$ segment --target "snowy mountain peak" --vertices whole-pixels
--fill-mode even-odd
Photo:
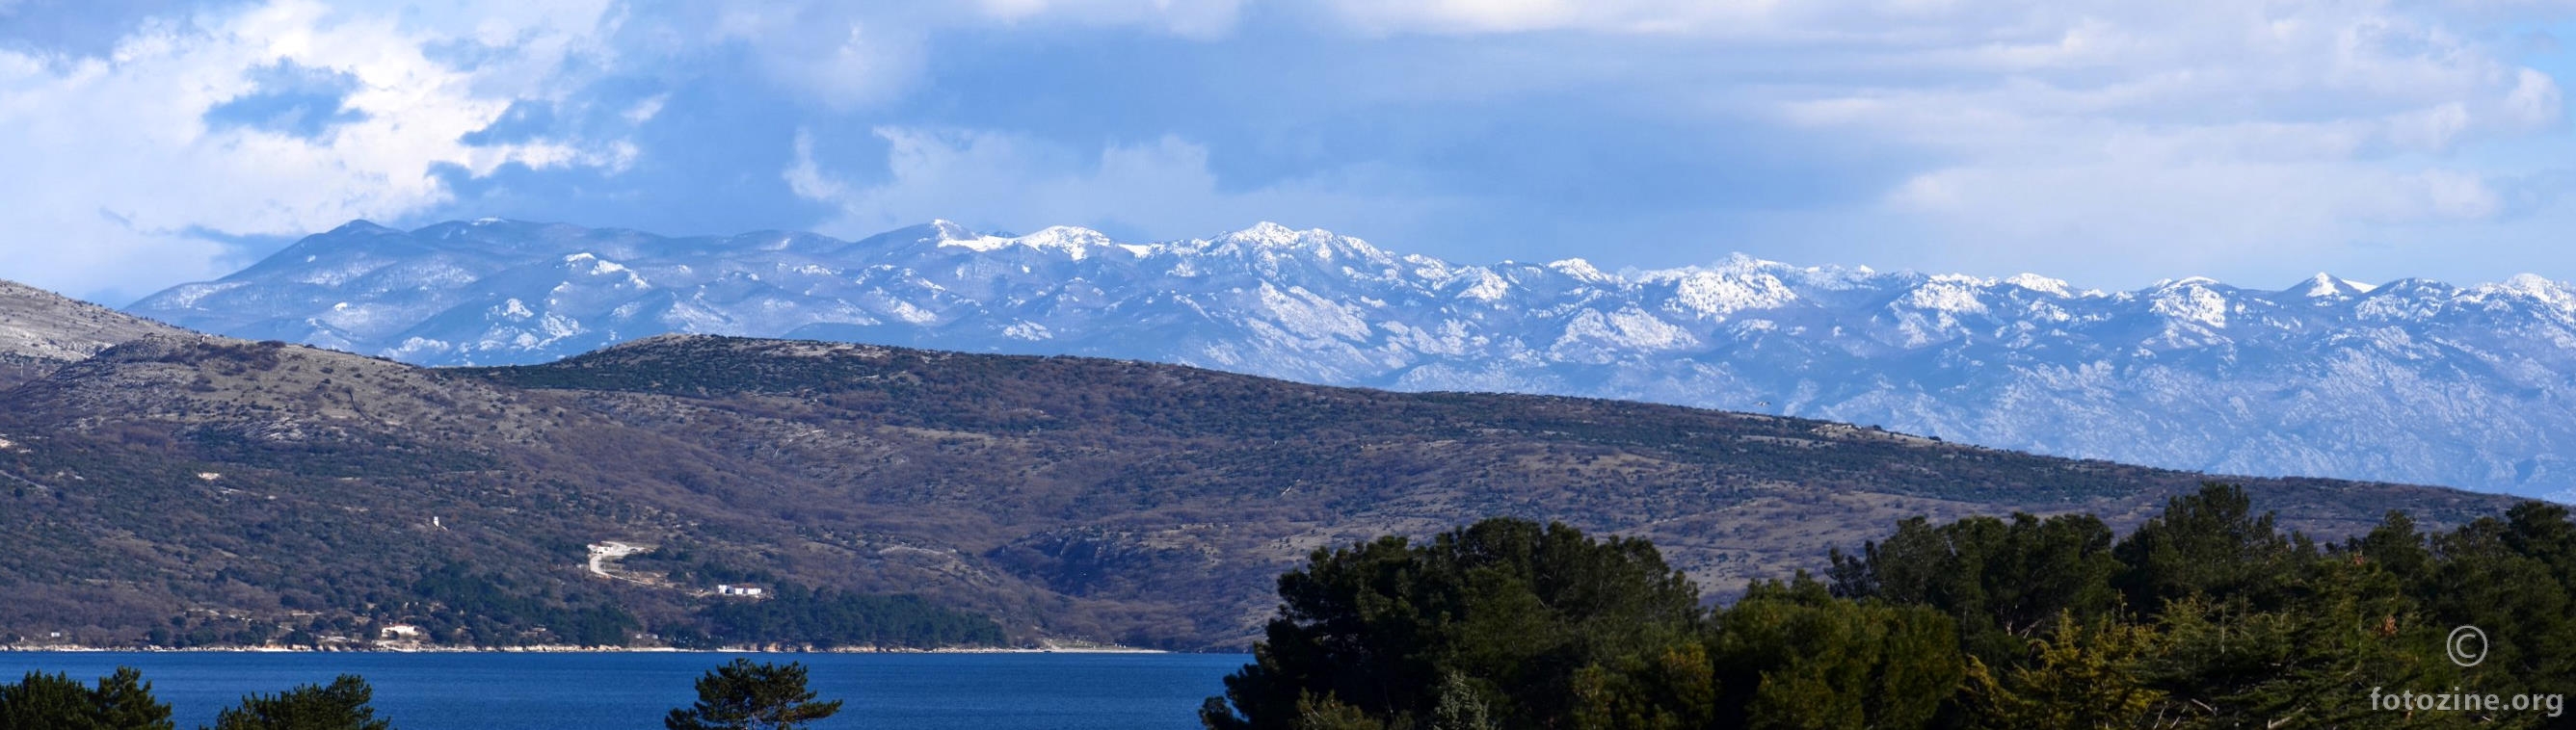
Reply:
[[[1596,283],[1613,281],[1614,277],[1602,271],[1583,258],[1568,258],[1547,263],[1545,267],[1581,282]]]
[[[1209,242],[1215,248],[1247,249],[1266,255],[1282,255],[1308,256],[1324,261],[1343,259],[1392,264],[1393,258],[1383,251],[1359,239],[1337,235],[1322,229],[1295,230],[1283,225],[1264,221],[1251,227],[1221,235]]]
[[[2004,279],[2003,283],[2009,284],[2031,291],[2049,294],[2062,298],[2067,298],[2075,296],[2066,281],[2030,273],[2021,273]]]
[[[133,312],[223,335],[295,341],[439,365],[541,362],[670,331],[784,337],[995,352],[1086,355],[1171,362],[1319,383],[1415,390],[1498,390],[1636,399],[1866,423],[1997,447],[2229,473],[2289,474],[2449,484],[2542,494],[2576,485],[2575,389],[2561,373],[2576,372],[2576,295],[2567,284],[2529,275],[2467,288],[2413,278],[2374,288],[2323,274],[2283,291],[2244,290],[2198,276],[2108,295],[2030,273],[2002,279],[1789,264],[1736,254],[1703,266],[1606,272],[1579,258],[1536,264],[1470,264],[1388,253],[1355,238],[1267,223],[1202,239],[1125,244],[1095,230],[1060,226],[1018,236],[981,234],[942,220],[849,242],[794,232],[687,238],[507,221],[441,224],[407,232],[357,222],[304,240],[224,280],[178,286],[134,305]]]
[[[1707,270],[1737,274],[1776,273],[1792,270],[1796,268],[1785,263],[1759,258],[1740,252],[1732,252],[1722,260],[1705,268]]]
[[[2501,289],[2540,298],[2553,298],[2565,295],[2568,290],[2566,285],[2532,273],[2522,273],[2510,277],[2497,285]]]
[[[1667,280],[1673,283],[1672,308],[1707,318],[1722,318],[1740,311],[1778,308],[1799,300],[1798,293],[1778,277],[1770,273],[1747,267],[1728,266],[1724,268],[1651,273],[1647,281]]]
[[[2320,272],[2285,291],[2293,292],[2302,297],[2311,299],[2356,297],[2367,293],[2377,287],[2336,277],[2324,272]]]
[[[965,249],[981,253],[988,253],[1014,247],[1064,254],[1074,260],[1080,260],[1104,250],[1120,248],[1110,237],[1096,230],[1072,226],[1051,226],[1026,235],[1006,236],[973,233],[951,222],[939,220],[927,225],[939,247]]]
[[[1105,250],[1122,250],[1107,235],[1092,229],[1068,226],[1053,226],[1011,240],[1012,243],[1040,250],[1060,252],[1077,261]]]
[[[1934,275],[1908,291],[1897,303],[1914,309],[1954,314],[1984,314],[1989,309],[1979,296],[1981,290],[1994,286],[1996,281],[1961,275]]]
[[[2536,274],[2522,273],[2490,286],[2496,291],[2532,300],[2561,313],[2576,313],[2576,295],[2566,283],[2554,281]]]
[[[1301,236],[1299,231],[1271,221],[1261,221],[1249,227],[1226,234],[1226,238],[1248,242],[1262,246],[1289,246],[1295,244]]]
[[[343,236],[351,234],[370,233],[386,233],[401,234],[399,230],[386,227],[365,219],[356,219],[341,225],[322,235],[327,236]]]

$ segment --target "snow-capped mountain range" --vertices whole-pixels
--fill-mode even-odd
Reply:
[[[1738,256],[1706,267],[1608,273],[1575,258],[1546,264],[1465,265],[1382,250],[1356,238],[1266,224],[1206,239],[1128,244],[1086,229],[1059,227],[1007,238],[937,222],[850,242],[800,232],[678,239],[629,231],[487,219],[401,231],[359,221],[306,239],[237,275],[159,292],[129,311],[191,328],[245,338],[285,340],[434,365],[531,363],[669,331],[840,340],[971,351],[1103,356],[1178,363],[1319,383],[1415,390],[1511,391],[1609,397],[1838,420],[2002,448],[2235,474],[2329,476],[2565,496],[2576,471],[2576,288],[2531,275],[2466,288],[2414,278],[2374,286],[2323,275],[2274,291],[2189,277],[2126,293],[2082,290],[2034,274],[2001,279],[1781,264]]]

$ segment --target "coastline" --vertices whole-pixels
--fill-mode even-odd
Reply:
[[[707,649],[689,649],[669,647],[595,647],[544,645],[511,647],[401,646],[328,647],[288,646],[236,647],[100,647],[77,645],[0,645],[0,653],[262,653],[267,654],[334,653],[545,653],[550,654],[681,653],[714,654],[1160,654],[1193,653],[1120,646],[996,647],[891,648],[879,647],[843,647],[827,649],[764,647],[726,647]]]

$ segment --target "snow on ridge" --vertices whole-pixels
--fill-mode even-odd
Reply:
[[[2576,390],[2530,385],[2576,369],[2576,288],[2531,274],[2465,288],[2413,278],[2372,286],[2323,275],[2284,290],[2244,289],[2195,276],[2107,294],[2029,272],[2002,278],[1788,264],[1737,254],[1701,267],[1605,272],[1583,259],[1474,265],[1380,251],[1358,239],[1267,223],[1207,238],[1124,244],[1090,229],[1055,227],[1022,236],[985,235],[939,220],[912,246],[790,246],[771,231],[657,247],[646,233],[590,244],[573,227],[495,226],[445,245],[434,239],[463,225],[432,229],[411,243],[330,249],[331,236],[404,236],[354,227],[261,263],[257,276],[175,287],[135,305],[137,313],[225,334],[303,333],[307,341],[433,365],[539,362],[669,330],[780,337],[823,323],[850,338],[884,337],[961,350],[1017,349],[1187,362],[1344,386],[1455,388],[1496,384],[1565,395],[1645,398],[1739,410],[1767,401],[1788,412],[1935,433],[1975,443],[2140,463],[2490,486],[2494,474],[2537,473],[2576,484],[2576,462],[2515,471],[2513,460],[2576,451]],[[2081,429],[2048,419],[2064,412],[2102,415]],[[617,283],[650,272],[662,288],[648,293]],[[495,262],[438,252],[469,241]],[[2442,463],[2395,462],[2401,455],[2433,453]],[[294,281],[337,280],[327,291]]]
[[[1017,243],[1017,239],[987,234],[975,234],[960,236],[949,236],[946,229],[942,227],[936,246],[945,248],[950,247],[967,249],[979,252],[991,252]]]
[[[1629,281],[1646,284],[1677,282],[1711,273],[1741,277],[1765,277],[1789,287],[1829,291],[1844,291],[1872,286],[1881,273],[1865,266],[1850,267],[1834,266],[1800,266],[1756,257],[1740,252],[1735,252],[1711,264],[1631,271],[1624,278]]]
[[[1620,281],[1616,276],[1603,272],[1588,261],[1581,258],[1568,258],[1546,263],[1546,268],[1553,270],[1577,280],[1589,283],[1600,283]]]
[[[1509,282],[1499,275],[1489,270],[1479,268],[1468,276],[1476,282],[1456,295],[1463,299],[1471,299],[1486,302],[1493,302],[1501,300],[1510,293],[1511,287]]]
[[[170,305],[182,308],[195,308],[204,299],[209,296],[246,287],[252,284],[247,281],[219,281],[217,282],[182,284],[169,290],[164,295],[158,295],[153,299],[165,301]]]
[[[1675,308],[1704,317],[1721,318],[1739,311],[1777,308],[1799,301],[1799,295],[1779,278],[1767,272],[1738,273],[1718,270],[1697,270],[1663,279],[1663,272],[1657,272],[1655,280],[1672,282],[1675,287],[1671,302]]]
[[[1410,256],[1399,258],[1359,238],[1340,235],[1324,229],[1296,230],[1274,222],[1264,221],[1244,229],[1207,238],[1166,244],[1165,249],[1206,253],[1231,252],[1258,254],[1266,256],[1297,255],[1310,256],[1323,261],[1349,259],[1390,266],[1400,263],[1419,263]]]
[[[2030,273],[2021,273],[2002,279],[2003,283],[2012,285],[2026,290],[2050,294],[2063,298],[2071,298],[2075,296],[2071,291],[2069,283],[2063,280]]]
[[[2325,272],[2320,272],[2307,279],[2304,283],[2305,288],[2302,295],[2308,298],[2317,298],[2342,296],[2346,294],[2346,288],[2341,286],[2342,280]]]
[[[1051,226],[1025,235],[1006,237],[984,234],[963,235],[966,230],[942,219],[931,224],[939,229],[938,247],[962,248],[981,253],[989,253],[1016,246],[1045,251],[1060,251],[1077,261],[1088,257],[1094,250],[1113,248],[1136,253],[1136,247],[1118,243],[1096,230],[1074,226]]]
[[[1072,226],[1051,226],[1011,240],[1015,243],[1035,249],[1064,251],[1077,261],[1085,257],[1094,249],[1111,247],[1113,243],[1108,236],[1096,230]]]
[[[1598,350],[1611,347],[1647,351],[1671,350],[1697,345],[1698,341],[1686,330],[1663,320],[1631,304],[1608,313],[1595,309],[1585,309],[1568,319],[1550,349],[1562,356],[1572,356],[1576,350],[1593,350],[1593,359],[1598,360]]]
[[[1277,223],[1268,221],[1261,221],[1249,227],[1221,235],[1220,239],[1253,244],[1257,246],[1270,247],[1296,247],[1301,237],[1300,232]]]
[[[1994,280],[1962,275],[1935,275],[1913,288],[1894,303],[1916,309],[1951,314],[1983,314],[1989,311],[1987,305],[1977,296],[1981,290],[1995,286]]]
[[[2461,292],[2462,298],[2477,301],[2492,296],[2506,296],[2532,300],[2563,313],[2576,312],[2576,292],[2571,292],[2568,285],[2531,273],[2521,273],[2500,282],[2469,287]]]
[[[2207,286],[2194,284],[2217,284],[2214,280],[2192,277],[2158,289],[2150,300],[2150,309],[2153,313],[2174,320],[2193,322],[2215,328],[2227,327],[2230,304],[2225,296]]]
[[[2301,297],[2311,299],[2353,297],[2367,294],[2379,288],[2377,285],[2369,284],[2338,277],[2326,272],[2318,272],[2289,290],[2298,293]]]

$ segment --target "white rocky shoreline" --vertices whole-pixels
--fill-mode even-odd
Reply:
[[[321,647],[307,646],[212,647],[103,647],[68,644],[0,645],[0,653],[602,653],[806,654],[1166,654],[1176,653],[1164,650],[1108,645],[1081,645],[1025,647],[948,647],[927,649],[883,647],[840,647],[827,649],[804,647],[750,646],[693,649],[669,647],[596,647],[557,645],[539,645],[508,647],[468,647],[407,644],[393,645]]]

